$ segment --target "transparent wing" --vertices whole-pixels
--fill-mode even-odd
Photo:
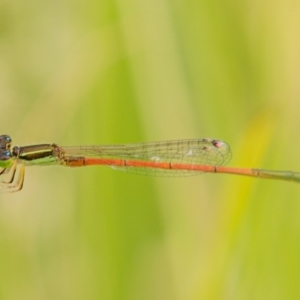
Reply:
[[[121,145],[88,146],[70,147],[61,147],[62,154],[66,157],[96,157],[102,159],[108,159],[110,163],[104,163],[115,169],[142,174],[147,174],[161,176],[179,176],[200,174],[199,171],[192,170],[194,165],[219,166],[226,164],[231,158],[231,153],[229,145],[222,141],[209,138],[199,139],[181,140]],[[186,169],[172,169],[172,164],[179,164],[186,167]],[[168,164],[171,168],[161,168],[162,163]],[[124,162],[120,166],[120,161]]]

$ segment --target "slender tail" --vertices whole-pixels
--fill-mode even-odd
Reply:
[[[258,175],[255,176],[262,178],[276,179],[281,180],[290,181],[300,183],[300,174],[299,172],[287,171],[277,171],[258,169],[252,169],[253,173]]]

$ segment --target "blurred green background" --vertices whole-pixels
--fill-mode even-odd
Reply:
[[[300,100],[300,1],[218,1],[204,0],[158,1],[114,0],[94,1],[68,1],[0,1],[0,73],[1,133],[10,134],[15,145],[56,142],[60,145],[110,144],[189,138],[211,137],[227,141],[231,146],[233,157],[229,166],[300,170],[299,146]],[[27,168],[24,188],[21,192],[0,196],[0,299],[296,299],[300,299],[300,186],[292,183],[248,178],[238,176],[210,174],[185,178],[154,178],[117,172],[105,167],[76,168]]]

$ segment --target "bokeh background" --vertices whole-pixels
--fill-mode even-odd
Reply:
[[[0,4],[0,75],[1,133],[10,134],[15,145],[56,142],[60,145],[113,144],[189,138],[211,137],[227,141],[231,146],[233,157],[229,166],[300,170],[299,146],[300,106],[300,2],[293,0],[258,1],[164,0],[140,1],[134,0],[72,1],[2,0]],[[118,172],[104,167],[77,168],[38,167],[27,169],[24,188],[21,192],[1,195],[0,203],[0,299],[295,299],[300,299],[300,186],[294,183],[246,178],[241,176],[209,174],[184,178],[154,178]]]

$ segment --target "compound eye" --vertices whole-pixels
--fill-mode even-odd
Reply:
[[[2,168],[6,168],[12,165],[13,161],[11,152],[7,150],[3,150],[1,151],[0,152],[0,167]]]
[[[8,160],[12,158],[12,155],[10,151],[1,151],[0,154],[0,161],[4,161]]]
[[[0,148],[4,149],[8,149],[10,146],[12,141],[9,135],[1,135],[0,138]]]

